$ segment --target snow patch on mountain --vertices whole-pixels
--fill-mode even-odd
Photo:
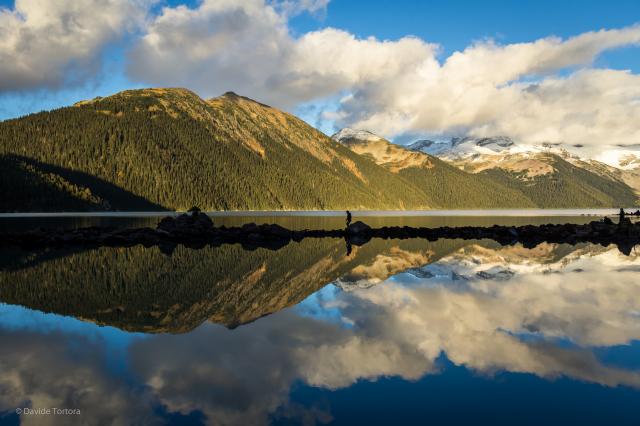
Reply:
[[[399,145],[409,150],[428,154],[452,161],[483,161],[496,156],[505,157],[518,154],[520,158],[535,157],[540,154],[555,154],[573,163],[583,162],[590,163],[594,161],[623,170],[640,170],[640,144],[623,146],[615,145],[588,145],[556,143],[522,144],[506,136],[480,137],[464,136],[466,137],[454,137],[448,140],[419,139],[407,145]],[[372,142],[377,141],[384,141],[385,139],[367,130],[345,128],[331,136],[335,140],[343,143],[355,140]]]
[[[341,142],[354,139],[364,141],[376,141],[383,140],[385,139],[378,136],[373,133],[366,130],[361,130],[349,128],[343,128],[338,132],[332,135],[332,139]]]
[[[595,152],[593,146],[572,145],[557,143],[523,144],[517,143],[510,138],[505,136],[483,138],[469,137],[453,138],[449,141],[439,142],[420,140],[405,146],[410,150],[423,152],[448,160],[464,160],[482,159],[488,156],[507,156],[517,154],[525,157],[548,153],[557,155],[570,161],[580,161],[589,162],[594,160],[619,169],[628,170],[640,169],[640,145],[620,146],[599,146]]]

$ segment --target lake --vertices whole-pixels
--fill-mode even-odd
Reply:
[[[547,244],[528,249],[519,245],[503,246],[491,240],[374,240],[347,253],[343,239],[307,239],[276,250],[243,250],[239,244],[194,250],[179,246],[170,257],[151,247],[46,250],[30,252],[16,249],[0,249],[0,424],[178,424],[182,425],[401,424],[596,424],[637,425],[640,399],[640,249],[624,256],[615,246]],[[354,215],[372,225],[436,226],[586,222],[607,211],[488,216],[446,215],[364,216]],[[44,217],[3,216],[0,225],[4,230],[98,225],[153,226],[159,218],[142,214]],[[262,220],[297,228],[344,227],[344,216],[250,214],[214,216],[216,224],[233,225]]]

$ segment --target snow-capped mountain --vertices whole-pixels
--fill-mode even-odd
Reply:
[[[487,138],[461,137],[452,138],[447,142],[443,141],[419,140],[408,145],[407,148],[414,151],[419,151],[438,156],[455,158],[465,156],[476,154],[486,154],[507,153],[515,150],[516,144],[508,137],[502,136]]]
[[[565,206],[635,205],[640,191],[640,146],[604,146],[542,143],[538,144],[520,143],[507,136],[483,137],[455,137],[447,141],[426,139],[418,140],[408,145],[395,144],[369,131],[346,128],[333,135],[333,139],[342,143],[358,154],[367,156],[395,173],[420,167],[432,172],[426,183],[432,183],[436,164],[442,168],[444,163],[466,172],[465,177],[472,179],[487,178],[494,184],[504,185],[521,192],[537,205],[546,207]],[[541,190],[536,185],[549,185],[549,178],[561,183],[548,186]],[[457,179],[450,172],[447,179]],[[435,157],[445,161],[439,163]]]
[[[593,147],[582,145],[575,145],[556,143],[552,144],[548,143],[530,144],[519,143],[506,136],[496,136],[483,138],[469,137],[459,137],[453,138],[446,142],[437,142],[429,140],[419,140],[406,146],[410,150],[423,152],[449,160],[475,159],[480,160],[486,159],[497,160],[486,156],[504,156],[517,154],[522,157],[530,157],[539,154],[555,154],[573,163],[580,162],[591,163],[595,161],[622,170],[633,170],[640,169],[640,145],[620,146],[599,146],[596,152]]]
[[[366,155],[372,158],[378,164],[382,165],[395,173],[403,169],[411,167],[432,167],[430,158],[422,152],[409,150],[400,145],[394,144],[385,139],[365,130],[357,130],[346,128],[334,134],[331,138],[348,147],[353,151],[361,155]]]
[[[330,137],[336,141],[344,143],[350,140],[371,141],[377,141],[385,139],[378,136],[371,132],[364,130],[360,130],[348,128],[344,128]]]

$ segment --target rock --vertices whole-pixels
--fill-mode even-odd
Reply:
[[[207,214],[201,213],[195,214],[194,212],[195,222],[194,220],[195,225],[199,227],[201,229],[206,229],[204,230],[212,229],[214,225],[212,220],[211,220]]]
[[[176,218],[168,217],[163,218],[158,224],[156,229],[170,234],[191,235],[195,235],[199,233],[207,232],[213,230],[214,225],[210,218],[206,214],[195,211],[190,214],[182,214]]]
[[[242,232],[248,233],[253,232],[255,232],[258,228],[258,226],[254,223],[247,223],[249,224],[244,224],[241,228]]]
[[[346,242],[348,246],[349,245],[361,246],[367,243],[371,240],[371,235],[369,234],[361,233],[359,234],[355,234],[350,236],[346,238]]]
[[[173,217],[165,217],[157,224],[156,229],[165,231],[166,232],[171,232],[176,227],[175,220]]]
[[[288,244],[291,240],[300,241],[305,238],[344,238],[347,245],[363,245],[373,238],[423,238],[432,241],[442,238],[481,239],[488,238],[505,245],[519,243],[525,247],[532,248],[543,242],[574,244],[580,242],[590,242],[605,245],[616,244],[624,254],[640,242],[640,223],[634,223],[626,216],[618,225],[609,218],[583,225],[567,224],[528,225],[517,227],[510,226],[417,228],[411,227],[385,227],[373,229],[361,221],[351,224],[346,230],[340,229],[326,230],[322,229],[293,231],[274,224],[257,225],[253,222],[239,227],[216,227],[206,214],[194,211],[190,214],[164,218],[158,223],[157,228],[120,229],[93,227],[70,230],[41,230],[12,233],[0,233],[0,246],[18,246],[30,249],[67,246],[101,246],[124,247],[141,244],[147,247],[159,245],[164,253],[170,254],[177,244],[193,248],[200,248],[208,245],[233,244],[240,243],[246,248],[255,249],[261,247],[275,250]]]
[[[362,234],[366,234],[371,232],[371,227],[367,225],[361,221],[358,221],[348,226],[346,232],[350,235]]]
[[[283,227],[276,224],[272,224],[270,225],[266,225],[266,229],[265,229],[268,235],[272,235],[273,236],[283,238],[291,238],[293,232]]]

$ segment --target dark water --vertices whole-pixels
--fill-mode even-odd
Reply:
[[[544,244],[532,249],[486,241],[373,240],[346,257],[343,240],[323,239],[292,243],[282,249],[245,251],[238,245],[192,250],[180,247],[169,258],[157,249],[133,248],[32,252],[0,250],[0,424],[209,424],[232,425],[296,424],[559,424],[638,425],[640,397],[640,251],[624,257],[615,247]],[[335,218],[283,218],[301,227],[318,227]],[[37,414],[30,409],[80,410],[66,413]],[[550,222],[550,218],[509,218],[509,220]]]

